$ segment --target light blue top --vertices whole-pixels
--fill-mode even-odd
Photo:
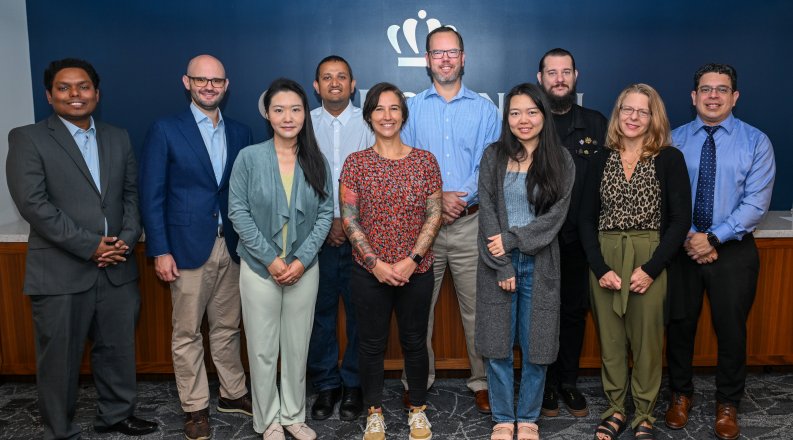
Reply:
[[[443,191],[459,191],[468,193],[463,199],[471,206],[478,203],[478,183],[479,165],[484,149],[498,138],[500,131],[500,122],[497,108],[493,103],[462,85],[457,95],[448,102],[439,94],[434,85],[408,100],[409,117],[401,133],[402,141],[407,145],[427,150],[434,154],[439,164],[443,182]]]
[[[233,166],[229,182],[229,218],[239,236],[238,253],[254,272],[266,280],[270,275],[267,268],[279,255],[286,254],[285,260],[287,264],[298,258],[307,270],[317,261],[317,254],[329,231],[333,216],[333,205],[331,176],[327,161],[323,160],[326,171],[324,190],[328,195],[323,200],[307,182],[299,163],[295,163],[291,200],[287,202],[273,140],[271,139],[262,143],[249,146],[241,150]],[[288,223],[287,234],[285,245],[282,233],[283,227]]]
[[[211,161],[216,179],[219,185],[222,178],[223,172],[227,156],[225,125],[222,114],[218,108],[218,121],[217,126],[214,126],[213,121],[205,114],[198,109],[195,103],[191,102],[190,109],[195,119]]]
[[[766,135],[756,128],[736,118],[731,114],[719,124],[722,128],[718,129],[714,134],[716,149],[716,170],[712,230],[722,243],[731,240],[739,240],[747,233],[754,231],[769,207],[775,175],[775,163],[773,149],[770,141]],[[704,123],[698,115],[693,121],[677,128],[672,133],[673,144],[684,153],[692,190],[692,207],[696,193],[701,150],[708,134],[703,130]],[[692,224],[691,230],[696,231]]]
[[[90,117],[90,125],[87,131],[58,116],[72,136],[80,151],[85,161],[98,192],[101,194],[102,190],[100,180],[100,171],[98,147],[96,136],[96,130],[93,117]],[[107,235],[108,227],[106,218],[104,219],[105,227],[105,235]]]
[[[374,136],[362,116],[362,110],[349,103],[343,112],[337,118],[327,112],[322,106],[310,111],[314,133],[320,149],[330,166],[333,184],[334,217],[340,217],[340,211],[338,199],[340,173],[345,160],[350,153],[362,150],[374,145]]]
[[[521,172],[507,171],[504,180],[504,198],[507,214],[507,218],[509,227],[522,227],[527,225],[534,220],[535,216],[533,208],[528,202],[526,183],[527,172]]]

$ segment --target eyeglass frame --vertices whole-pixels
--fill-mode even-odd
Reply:
[[[455,48],[456,49],[440,50],[441,49],[431,50],[427,51],[427,54],[433,59],[442,59],[445,55],[452,59],[459,58],[464,50]],[[454,53],[456,55],[451,55]]]
[[[203,87],[209,84],[211,84],[213,88],[219,88],[223,87],[226,83],[228,79],[226,78],[216,78],[196,77],[185,75],[192,81],[195,86],[199,87]],[[222,83],[218,85],[215,84],[216,81],[222,81]],[[204,82],[203,84],[199,84],[199,82]]]
[[[717,86],[704,85],[697,87],[697,92],[706,95],[710,94],[714,90],[720,95],[726,95],[735,91],[731,87],[722,85]]]
[[[631,116],[637,112],[640,119],[647,119],[652,116],[652,112],[648,110],[635,108],[628,106],[619,106],[619,112],[624,116]]]

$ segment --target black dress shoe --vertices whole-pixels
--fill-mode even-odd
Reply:
[[[362,414],[363,408],[362,395],[361,388],[357,387],[353,388],[344,387],[343,393],[339,410],[339,416],[342,421],[352,421],[357,419]]]
[[[105,427],[98,427],[94,429],[99,433],[118,432],[128,436],[136,436],[145,435],[156,431],[158,427],[157,423],[140,419],[134,416],[131,416],[113,425]]]
[[[312,406],[311,411],[312,418],[315,420],[324,420],[330,417],[333,413],[335,403],[339,400],[341,393],[341,388],[336,388],[334,389],[324,390],[319,392],[316,400]]]

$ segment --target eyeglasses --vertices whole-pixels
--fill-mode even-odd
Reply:
[[[451,49],[447,50],[432,50],[428,51],[432,59],[442,59],[445,53],[450,58],[458,58],[463,51],[459,49]]]
[[[207,85],[207,83],[211,83],[213,88],[219,88],[224,86],[227,80],[226,78],[213,78],[197,77],[187,76],[197,87],[203,87]]]
[[[715,90],[718,94],[722,95],[726,95],[732,91],[732,88],[725,86],[713,86],[703,85],[698,88],[698,92],[704,94],[709,94]]]
[[[643,119],[647,119],[651,116],[651,112],[649,110],[641,109],[636,109],[632,107],[624,106],[620,106],[620,113],[625,116],[632,116],[635,112],[639,112],[638,113],[639,118]]]

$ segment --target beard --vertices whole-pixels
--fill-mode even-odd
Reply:
[[[552,113],[557,114],[563,114],[568,112],[576,101],[576,87],[575,83],[566,94],[562,96],[559,96],[546,91],[546,95],[549,101]]]

